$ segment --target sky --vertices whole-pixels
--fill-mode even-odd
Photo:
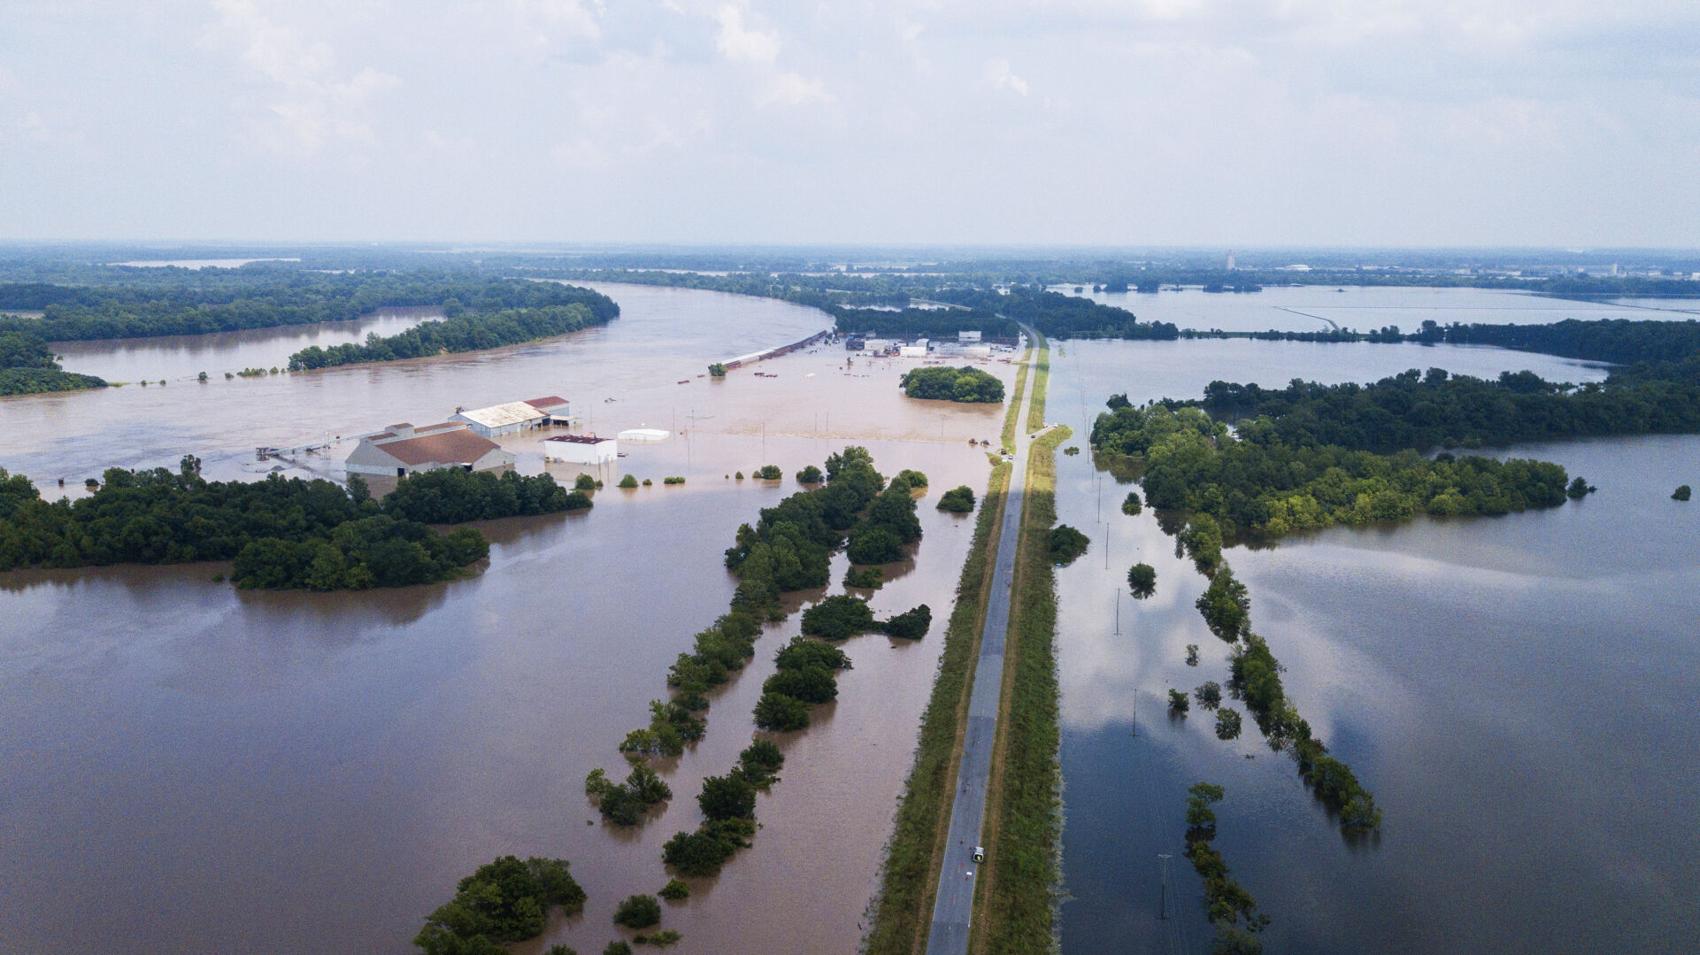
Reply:
[[[965,244],[981,245],[1700,246],[1700,4],[1690,0],[1063,0],[1035,4],[1000,0],[154,0],[5,0],[0,5],[0,239]]]

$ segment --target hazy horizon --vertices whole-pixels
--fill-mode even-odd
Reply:
[[[168,3],[143,9],[25,0],[0,10],[0,239],[28,242],[343,243],[1042,248],[1682,249],[1695,246],[1700,192],[1700,6],[1678,3],[1395,2],[1343,6],[1310,0],[1224,6],[1186,0],[961,3],[948,0],[796,5],[750,0],[506,0],[479,4],[231,0]]]

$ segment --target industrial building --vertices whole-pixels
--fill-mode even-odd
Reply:
[[[491,438],[555,424],[566,424],[571,422],[569,403],[561,396],[546,396],[540,398],[505,403],[478,409],[458,410],[450,419],[465,423],[477,434],[486,438]]]
[[[618,456],[618,444],[616,439],[592,435],[563,434],[549,437],[542,442],[545,460],[589,466],[597,466],[614,462]]]
[[[398,477],[445,468],[459,468],[470,471],[488,471],[512,469],[516,457],[488,439],[477,434],[466,423],[452,421],[416,428],[407,423],[395,424],[380,432],[362,437],[344,464],[349,475]]]

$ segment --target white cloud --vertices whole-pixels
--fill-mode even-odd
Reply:
[[[776,60],[780,47],[780,40],[777,31],[763,31],[745,23],[746,10],[739,5],[728,3],[719,7],[715,15],[719,28],[716,45],[720,53],[731,61],[771,64]]]
[[[769,0],[194,0],[167,4],[6,4],[0,73],[1,229],[109,232],[128,215],[168,234],[234,236],[269,230],[329,238],[396,234],[557,237],[566,221],[585,239],[798,239],[1226,243],[1281,242],[1687,244],[1700,213],[1700,58],[1700,5],[1688,0],[1305,0],[895,0],[787,3]],[[798,204],[824,181],[854,197],[828,222]],[[384,176],[349,176],[349,167],[383,155]]]
[[[335,50],[325,41],[306,39],[297,28],[275,19],[254,0],[214,0],[221,18],[207,31],[206,43],[214,49],[239,54],[240,61],[272,85],[262,104],[249,112],[250,128],[260,142],[278,150],[312,156],[334,142],[367,146],[377,140],[369,121],[369,108],[376,97],[401,85],[399,77],[369,65],[350,72],[337,70]]]
[[[1004,58],[994,58],[986,61],[983,73],[986,81],[995,89],[1010,91],[1024,97],[1030,93],[1027,81],[1013,72],[1010,61]]]
[[[832,101],[832,97],[821,80],[802,76],[794,72],[781,72],[774,76],[761,100],[763,105],[778,104],[788,106],[798,106],[813,103],[824,103]]]

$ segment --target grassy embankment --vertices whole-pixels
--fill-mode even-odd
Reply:
[[[886,853],[879,893],[870,905],[871,918],[865,948],[868,955],[907,955],[924,950],[936,890],[938,870],[948,837],[950,812],[964,728],[997,548],[997,530],[1001,525],[1011,465],[995,461],[976,521],[973,540],[963,568],[934,687],[922,719],[915,758],[897,811]],[[1004,447],[1012,451],[1027,373],[1025,355],[1017,375],[1002,431]]]
[[[1015,448],[1015,438],[1022,398],[1028,374],[1028,352],[1024,352],[1019,364],[1009,408],[1007,412],[1001,435],[1001,445],[1003,453],[1013,455]]]
[[[1037,344],[1040,349],[1037,357],[1036,368],[1033,383],[1033,395],[1027,423],[1027,432],[1032,433],[1043,427],[1046,398],[1048,383],[1050,350],[1044,336],[1039,336]]]
[[[1053,569],[1048,556],[1047,535],[1055,523],[1055,451],[1072,433],[1061,425],[1034,442],[1031,450],[1017,556],[996,744],[988,793],[986,846],[989,858],[976,888],[975,915],[969,949],[973,953],[1028,953],[1054,951],[1061,823],[1058,704],[1055,649],[1056,600]],[[1043,399],[1048,377],[1048,349],[1041,346],[1029,429],[1043,427]]]

